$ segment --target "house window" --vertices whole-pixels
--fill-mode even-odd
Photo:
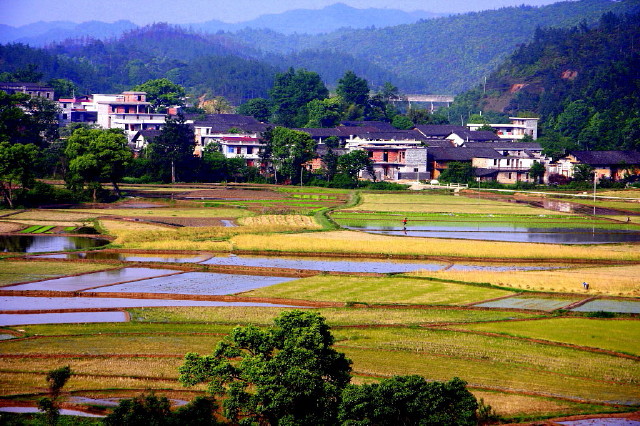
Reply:
[[[419,169],[418,168],[414,168],[413,171],[416,173],[418,173]]]
[[[235,150],[233,149],[235,148],[230,146],[226,149],[228,149],[228,153],[231,154],[233,154]]]
[[[247,147],[247,154],[253,154],[253,147]]]
[[[494,159],[493,161],[493,165],[496,166],[498,165],[498,159]]]
[[[236,150],[236,154],[242,154],[242,149],[241,147],[237,147]]]
[[[508,179],[511,180],[512,178],[512,173],[510,173],[512,172],[508,173]]]

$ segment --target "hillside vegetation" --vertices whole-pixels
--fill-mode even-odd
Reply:
[[[541,117],[542,143],[550,152],[566,149],[599,150],[622,149],[639,149],[640,131],[640,56],[640,14],[621,17],[609,13],[602,16],[598,26],[593,28],[583,25],[566,29],[538,29],[532,42],[522,46],[503,63],[489,78],[487,84],[487,94],[483,97],[483,86],[459,96],[453,108],[458,114],[465,111],[495,110],[513,115],[526,115],[533,113]]]
[[[39,49],[20,44],[0,45],[0,72],[14,72],[34,63],[45,81],[54,78],[71,80],[81,93],[114,92],[129,89],[150,79],[165,77],[184,86],[194,95],[226,96],[233,104],[239,104],[251,98],[264,97],[272,84],[274,74],[290,67],[307,69],[319,73],[330,88],[347,70],[352,70],[369,81],[373,89],[378,89],[386,82],[391,82],[405,93],[458,93],[475,85],[491,72],[520,44],[530,41],[538,27],[556,27],[565,28],[581,24],[591,26],[603,13],[610,12],[619,15],[640,9],[637,1],[583,0],[575,2],[562,2],[542,7],[519,6],[420,21],[416,23],[383,28],[345,29],[318,35],[298,34],[286,35],[270,30],[245,29],[234,32],[209,34],[161,24],[131,30],[116,38],[101,40],[86,37],[58,43]]]

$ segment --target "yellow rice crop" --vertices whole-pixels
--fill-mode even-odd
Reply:
[[[246,226],[232,227],[187,227],[172,229],[155,226],[143,232],[139,225],[148,226],[139,223],[115,222],[109,222],[105,226],[109,233],[118,236],[114,243],[124,245],[130,248],[200,250],[228,250],[233,248],[227,244],[219,244],[224,240],[238,234],[263,234],[317,229],[319,226],[310,217],[294,215],[274,215],[261,218],[244,218],[250,222]]]
[[[640,296],[640,265],[627,266],[584,268],[567,269],[567,270],[505,272],[485,271],[422,271],[414,273],[414,275],[425,276],[469,282],[489,283],[500,286],[505,286],[525,289],[546,291],[585,293],[582,283],[586,281],[590,284],[589,294],[596,293],[611,295]]]
[[[320,225],[314,221],[313,217],[301,215],[261,215],[259,216],[247,217],[239,219],[239,223],[246,226],[286,226],[291,228],[291,230],[310,230],[321,229],[321,225]]]
[[[561,245],[481,241],[473,241],[449,239],[417,238],[379,235],[353,231],[334,231],[322,233],[275,235],[270,236],[258,235],[236,235],[231,240],[236,248],[242,250],[262,250],[329,253],[352,253],[398,255],[414,255],[466,257],[474,257],[486,259],[518,258],[523,259],[596,259],[619,260],[640,260],[640,251],[637,246],[631,245],[600,246],[596,247],[584,246],[565,246]]]

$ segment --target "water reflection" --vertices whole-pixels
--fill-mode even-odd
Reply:
[[[0,237],[0,252],[9,252],[30,253],[43,252],[88,249],[102,246],[108,244],[108,240],[86,237],[64,236],[50,236],[38,235],[34,236],[30,235],[6,235]]]
[[[607,229],[592,227],[569,228],[561,227],[539,228],[516,224],[493,225],[489,226],[481,224],[474,226],[432,225],[408,226],[405,230],[401,227],[384,227],[365,224],[361,226],[349,226],[345,228],[389,235],[404,235],[416,237],[423,237],[461,239],[513,242],[527,242],[561,244],[595,244],[640,242],[640,232],[634,230],[614,229]]]

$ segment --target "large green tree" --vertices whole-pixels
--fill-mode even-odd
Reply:
[[[38,405],[39,410],[44,413],[46,424],[52,426],[57,424],[60,413],[60,394],[62,389],[72,375],[72,371],[69,365],[52,370],[47,373],[46,380],[48,384],[48,396],[40,399],[39,398]]]
[[[308,121],[307,104],[315,99],[326,99],[330,93],[317,73],[301,69],[295,70],[291,68],[286,72],[276,74],[274,83],[272,88],[269,92],[270,100],[273,105],[274,111],[274,117],[273,121],[275,124],[287,127],[303,127]]]
[[[65,177],[68,187],[78,189],[86,187],[92,190],[92,200],[97,201],[97,191],[101,186],[101,182],[111,182],[117,195],[121,196],[118,183],[124,175],[127,166],[132,158],[132,153],[128,146],[126,137],[120,129],[97,129],[77,128],[68,140],[64,151],[69,170]]]
[[[154,109],[159,112],[166,111],[167,107],[177,105],[179,106],[184,105],[185,89],[181,86],[172,82],[166,78],[147,80],[145,83],[136,86],[131,90],[145,92],[147,93],[147,101],[151,103]]]
[[[23,189],[27,188],[34,182],[33,165],[38,154],[38,150],[36,146],[32,144],[12,144],[5,141],[0,143],[0,190],[4,202],[10,208],[14,208],[15,189]]]
[[[448,164],[447,169],[444,169],[440,175],[439,179],[444,182],[455,183],[459,183],[464,184],[473,182],[475,176],[474,167],[468,162],[452,162]]]
[[[193,128],[187,124],[184,116],[179,115],[175,117],[169,117],[165,120],[165,124],[159,135],[150,142],[147,149],[151,167],[151,173],[154,177],[163,181],[175,183],[177,179],[185,181],[191,180],[196,169],[195,164],[194,152],[195,144],[195,137]]]
[[[368,152],[363,150],[355,150],[343,155],[338,158],[338,172],[347,176],[355,183],[357,184],[360,171],[365,170],[369,175],[375,179],[375,175],[373,171],[373,160],[368,156]]]
[[[277,127],[265,133],[264,137],[266,148],[264,151],[265,160],[270,161],[273,166],[276,182],[281,177],[285,177],[291,182],[297,182],[300,177],[302,168],[304,164],[314,158],[316,143],[314,139],[304,132],[289,129],[282,127]]]
[[[236,327],[229,336],[219,343],[212,355],[185,354],[185,363],[180,367],[180,380],[184,385],[191,386],[201,383],[208,383],[210,392],[224,397],[224,415],[235,424],[296,425],[334,425],[337,416],[341,392],[350,381],[351,361],[333,348],[334,339],[323,317],[314,312],[291,311],[282,313],[268,329],[261,329],[254,326]]]
[[[252,116],[258,120],[262,122],[268,122],[271,116],[271,110],[272,106],[269,100],[262,98],[254,98],[241,105],[237,109],[237,113],[243,115]]]
[[[361,107],[364,107],[369,99],[369,93],[370,89],[367,80],[359,77],[352,71],[347,71],[339,81],[335,92],[348,104],[354,104]]]

